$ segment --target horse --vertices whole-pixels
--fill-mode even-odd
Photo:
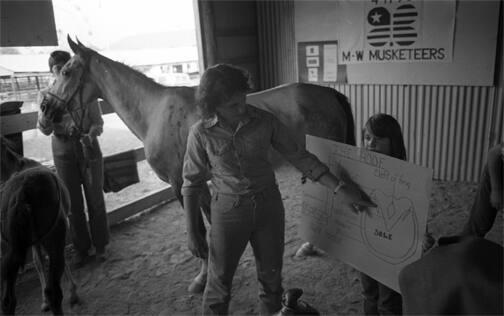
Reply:
[[[504,295],[503,268],[504,248],[496,243],[481,237],[466,235],[441,237],[438,242],[439,246],[431,250],[420,259],[404,267],[399,274],[399,285],[403,298],[403,314],[408,315],[442,315],[446,314],[469,315],[504,315],[503,299]]]
[[[170,183],[179,202],[184,203],[181,194],[183,162],[189,128],[201,118],[195,99],[196,87],[176,86],[167,87],[157,83],[143,74],[122,63],[114,61],[85,46],[77,40],[77,44],[67,35],[67,40],[74,55],[63,67],[60,75],[48,90],[45,99],[46,113],[50,117],[65,110],[71,102],[79,102],[84,105],[98,97],[107,101],[128,127],[143,143],[147,161],[160,179]],[[247,95],[247,103],[272,113],[286,126],[299,143],[305,145],[305,135],[309,134],[355,145],[355,136],[353,116],[350,105],[346,97],[334,89],[317,85],[297,83],[283,85]],[[207,187],[200,197],[201,209],[207,220],[210,210],[210,193]],[[199,283],[199,291],[204,290],[204,283],[206,279],[206,261],[202,260],[201,270],[189,288]],[[204,224],[201,220],[201,230],[205,230]]]
[[[62,300],[63,296],[60,284],[61,278],[64,271],[70,283],[70,302],[72,306],[80,301],[76,291],[77,286],[64,259],[65,238],[68,225],[66,212],[70,210],[70,199],[66,187],[56,174],[36,161],[21,156],[14,151],[12,143],[1,135],[0,139],[1,159],[0,181],[1,241],[1,309],[4,314],[14,314],[16,307],[15,285],[19,269],[24,267],[28,250],[32,246],[33,260],[41,283],[43,300],[42,311],[50,310],[55,314],[62,314]],[[49,256],[49,265],[47,269],[44,253]]]

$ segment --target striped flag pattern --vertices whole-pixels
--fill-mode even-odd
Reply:
[[[367,21],[372,27],[367,36],[368,43],[372,46],[377,47],[381,47],[389,43],[395,43],[401,46],[407,46],[413,44],[416,40],[418,36],[413,24],[417,21],[418,16],[418,12],[414,6],[410,4],[406,4],[398,7],[392,15],[385,7],[376,7],[370,10],[367,17]]]
[[[415,28],[411,25],[415,23],[418,17],[418,13],[415,7],[410,4],[406,4],[398,7],[396,11],[393,15],[393,36],[394,42],[401,46],[407,46],[413,44],[417,38],[418,34],[417,35]]]

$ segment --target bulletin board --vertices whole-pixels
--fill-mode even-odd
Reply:
[[[430,54],[431,60],[409,60],[405,62],[382,62],[346,63],[347,80],[348,84],[403,84],[481,86],[494,86],[495,77],[499,16],[499,12],[502,1],[494,1],[459,0],[449,2],[455,2],[455,8],[451,11],[454,17],[452,25],[453,29],[449,54],[438,51],[428,50],[422,53]],[[358,37],[351,35],[367,21],[357,21],[351,17],[362,12],[366,12],[366,6],[386,4],[395,2],[403,4],[412,1],[398,0],[364,0],[360,1],[344,0],[331,0],[329,1],[295,1],[295,39],[297,43],[335,40],[339,42],[338,49],[345,46],[342,41]],[[424,8],[433,14],[445,11],[436,9],[435,5],[446,5],[447,1],[414,0],[415,3],[420,3]],[[426,29],[430,24],[421,19],[422,29]],[[447,38],[440,35],[436,39]],[[424,59],[421,54],[419,59]],[[439,46],[431,48],[439,49]]]
[[[319,41],[317,42],[298,42],[298,78],[299,82],[316,83],[320,84],[327,83],[347,83],[346,70],[346,65],[338,62],[338,41]]]

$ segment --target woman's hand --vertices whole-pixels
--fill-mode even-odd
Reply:
[[[208,257],[208,246],[205,235],[197,232],[193,232],[188,234],[188,248],[192,254],[196,257],[200,258],[205,259]]]
[[[204,259],[208,258],[208,244],[206,238],[206,231],[201,213],[199,209],[199,199],[197,195],[193,195],[185,196],[184,194],[183,199],[184,205],[184,209],[186,213],[186,219],[188,238],[188,248],[192,254],[196,257]]]
[[[341,188],[336,194],[342,194],[344,203],[349,205],[354,212],[365,212],[370,214],[369,208],[373,208],[378,207],[367,194],[361,189],[359,185],[352,180],[351,179],[347,179],[344,184]]]
[[[369,213],[368,208],[377,207],[377,206],[365,192],[361,189],[359,185],[352,180],[347,176],[341,179],[339,179],[329,171],[320,177],[319,182],[332,190],[333,190],[334,194],[342,195],[342,202],[354,212],[360,212],[364,211]]]
[[[430,232],[426,232],[424,235],[422,242],[422,253],[424,253],[431,249],[435,244],[436,242],[436,240]]]
[[[490,195],[490,202],[493,207],[498,210],[502,210],[503,208],[503,194],[501,191],[501,190],[496,189],[492,189]]]
[[[81,136],[80,141],[82,145],[89,147],[91,146],[93,141],[93,137],[89,134],[84,134],[82,135]]]

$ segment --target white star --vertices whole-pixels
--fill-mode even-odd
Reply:
[[[373,21],[373,23],[378,23],[380,22],[381,14],[378,14],[376,11],[371,17]]]

